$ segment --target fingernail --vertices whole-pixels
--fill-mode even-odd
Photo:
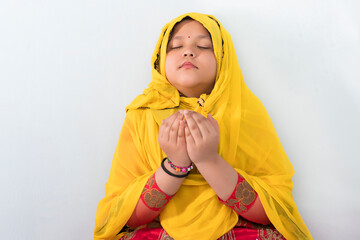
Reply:
[[[184,114],[186,115],[190,112],[188,110],[184,110]]]

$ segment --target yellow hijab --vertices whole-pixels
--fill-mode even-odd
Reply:
[[[164,26],[152,57],[152,81],[147,89],[126,108],[127,113],[113,160],[109,178],[106,187],[106,195],[100,202],[97,209],[94,239],[117,239],[124,234],[118,234],[132,214],[148,179],[157,169],[165,156],[157,141],[160,122],[180,109],[188,109],[196,111],[206,116],[209,112],[218,121],[220,129],[220,139],[218,153],[240,173],[258,194],[268,217],[277,230],[287,239],[313,239],[303,221],[292,198],[293,176],[294,170],[279,140],[269,116],[261,102],[246,86],[238,63],[234,47],[230,35],[216,18],[210,15],[195,13],[187,13],[176,18]],[[208,30],[212,38],[217,65],[217,78],[213,91],[208,95],[204,94],[200,96],[204,101],[203,106],[197,104],[198,99],[181,97],[176,89],[167,81],[164,70],[165,66],[166,48],[170,33],[176,23],[187,16],[198,21]],[[185,180],[177,193],[160,214],[161,226],[175,239],[217,239],[235,226],[239,217],[232,209],[219,202],[216,194],[200,174],[193,172]]]

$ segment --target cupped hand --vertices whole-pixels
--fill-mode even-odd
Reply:
[[[219,127],[217,121],[209,114],[206,118],[199,113],[185,110],[184,112],[186,121],[185,132],[187,147],[188,154],[192,162],[197,163],[208,161],[213,159],[218,156],[217,150],[219,142]]]
[[[186,146],[185,133],[185,121],[182,119],[184,118],[183,111],[178,111],[170,116],[166,119],[162,120],[159,132],[158,142],[159,142],[161,148],[167,156],[172,162],[174,164],[178,166],[185,167],[190,165],[191,161],[188,154]]]

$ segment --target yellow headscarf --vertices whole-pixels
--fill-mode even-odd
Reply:
[[[218,153],[240,173],[258,194],[268,217],[277,230],[287,239],[313,239],[298,211],[292,197],[292,178],[294,170],[279,140],[268,114],[260,101],[246,86],[239,66],[231,37],[216,18],[210,15],[195,13],[188,13],[176,18],[164,26],[152,57],[152,81],[142,95],[138,96],[126,109],[127,113],[113,160],[109,179],[106,185],[106,195],[100,202],[97,209],[94,239],[117,239],[121,236],[120,231],[132,214],[148,179],[158,168],[165,155],[162,151],[157,141],[160,122],[180,109],[188,109],[196,111],[205,116],[209,113],[219,122],[220,138]],[[212,38],[215,56],[217,60],[217,78],[213,91],[208,95],[204,94],[200,96],[204,102],[202,107],[197,103],[198,99],[181,97],[177,89],[168,82],[164,71],[165,67],[166,49],[170,33],[176,23],[187,16],[198,21],[208,30]],[[161,224],[169,235],[176,239],[217,239],[235,226],[239,216],[231,209],[218,201],[216,194],[200,174],[194,172],[187,177],[173,199],[166,206],[160,214]]]

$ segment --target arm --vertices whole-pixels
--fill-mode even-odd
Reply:
[[[181,111],[172,115],[162,122],[162,124],[159,130],[159,144],[162,149],[172,161],[174,164],[182,166],[188,166],[191,162],[187,153],[185,139],[185,126],[182,120],[183,116]],[[158,216],[167,203],[168,201],[156,208],[150,209],[151,203],[147,202],[146,198],[141,198],[138,202],[136,207],[132,215],[126,224],[131,227],[136,227],[150,222]],[[160,191],[157,192],[156,198],[163,198],[169,196],[173,196],[178,190],[185,178],[178,178],[168,175],[160,166],[155,173],[155,181]],[[184,175],[184,173],[179,173],[170,167],[169,163],[165,161],[165,168],[174,174],[180,175]]]
[[[238,178],[238,173],[223,159],[218,155],[211,159],[207,159],[207,161],[196,164],[197,168],[209,184],[217,194],[223,201],[227,200],[235,189]],[[260,201],[256,194],[254,199],[255,201],[253,205],[247,211],[243,212],[238,212],[238,214],[247,219],[253,222],[259,223],[265,225],[270,223],[270,222]],[[249,185],[247,191],[254,191]],[[241,198],[245,196],[240,196]]]
[[[152,205],[147,198],[140,198],[134,211],[127,223],[128,226],[134,228],[150,222],[154,220],[161,212],[161,210],[167,205],[168,201],[165,202],[159,206],[151,209],[152,208],[148,207]],[[171,176],[164,172],[164,171],[160,166],[155,175],[151,176],[148,182],[154,179],[160,191],[156,191],[159,193],[155,196],[153,196],[153,201],[158,201],[165,198],[170,198],[177,192],[185,178],[176,178]],[[170,167],[168,163],[165,160],[165,167],[170,171],[175,174],[183,175],[183,173],[180,174]],[[154,200],[154,197],[159,199]],[[157,189],[156,187],[151,189]]]
[[[233,192],[236,186],[238,178],[238,175],[234,168],[217,154],[217,149],[219,141],[219,129],[216,120],[209,114],[207,119],[198,113],[185,112],[186,122],[187,123],[185,129],[188,153],[191,159],[195,164],[202,175],[217,194],[220,199],[227,200]],[[254,222],[264,224],[269,224],[270,222],[258,197],[256,197],[255,202],[248,211],[238,213],[243,217]],[[252,191],[254,190],[250,189],[248,190]]]

